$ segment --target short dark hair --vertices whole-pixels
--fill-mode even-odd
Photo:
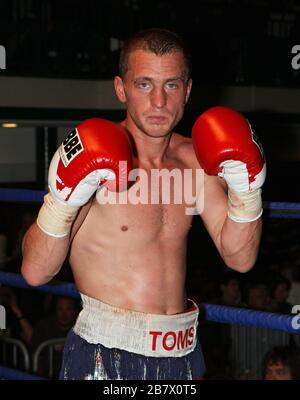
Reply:
[[[229,271],[220,276],[219,284],[222,285],[226,286],[228,285],[230,281],[238,281],[236,282],[240,285],[241,284],[240,281],[238,273],[234,271]]]
[[[278,276],[271,280],[269,284],[270,293],[271,297],[274,297],[275,292],[277,288],[280,284],[285,284],[288,291],[289,291],[291,287],[291,283],[286,279],[283,277]]]
[[[249,281],[245,286],[246,295],[248,296],[251,290],[254,289],[263,289],[267,291],[269,294],[269,289],[267,285],[263,282],[261,281],[257,282]]]
[[[57,308],[60,301],[63,300],[67,300],[71,302],[76,309],[81,309],[81,305],[79,300],[71,297],[67,296],[60,295],[55,297],[54,302],[55,308]]]
[[[297,380],[300,378],[300,368],[299,349],[294,348],[290,346],[275,346],[265,354],[262,365],[263,369],[263,379],[266,376],[267,368],[270,363],[273,364],[282,363],[283,366],[289,367],[292,379]]]
[[[122,78],[126,75],[128,68],[128,61],[130,53],[136,50],[142,50],[151,52],[159,56],[176,52],[181,52],[183,55],[186,68],[186,75],[188,79],[191,74],[191,57],[189,51],[180,36],[176,33],[167,29],[155,28],[143,30],[136,33],[125,42],[121,50],[119,62],[119,73]]]

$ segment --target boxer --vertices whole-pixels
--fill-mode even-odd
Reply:
[[[193,170],[191,185],[195,188],[196,170],[204,169],[204,183],[199,194],[205,198],[201,217],[210,235],[226,264],[236,271],[245,272],[252,268],[256,260],[261,233],[261,189],[265,173],[264,157],[248,122],[241,114],[224,107],[213,108],[199,117],[193,129],[193,140],[175,133],[174,128],[182,117],[192,88],[189,57],[181,40],[175,33],[159,29],[151,29],[138,33],[126,42],[120,55],[120,73],[114,80],[116,95],[126,107],[126,119],[119,124],[99,119],[84,120],[66,139],[54,156],[49,169],[49,190],[36,222],[30,228],[24,237],[22,273],[29,284],[36,285],[46,283],[56,275],[70,250],[70,262],[76,284],[82,296],[83,308],[66,342],[60,379],[198,379],[204,376],[205,368],[201,347],[196,335],[198,312],[197,304],[187,298],[185,288],[187,237],[194,216],[185,213],[187,198],[180,203],[138,204],[102,201],[113,193],[128,194],[137,189],[138,181],[130,183],[130,174],[136,166],[148,176],[153,170],[182,171]],[[117,168],[120,161],[126,162],[126,168]],[[159,193],[161,199],[164,187],[160,184]],[[179,190],[171,181],[171,191]],[[201,241],[198,248],[201,257]]]

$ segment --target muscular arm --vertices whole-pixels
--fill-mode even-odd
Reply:
[[[218,177],[206,175],[204,189],[204,209],[201,215],[202,219],[207,230],[215,244],[219,252],[227,266],[239,272],[247,272],[252,268],[256,260],[258,252],[262,228],[262,223],[261,218],[255,221],[246,223],[238,223],[228,218],[227,213],[228,209],[227,194],[227,189],[226,185],[222,179]]]
[[[205,203],[202,218],[223,259],[228,266],[240,272],[245,272],[252,268],[256,260],[261,234],[261,220],[262,208],[261,191],[266,175],[266,165],[263,150],[247,119],[240,113],[227,107],[217,106],[206,111],[198,118],[192,129],[193,142],[197,159],[207,174],[204,187],[204,193]],[[222,181],[218,176],[222,176]]]
[[[59,271],[67,255],[70,241],[69,236],[62,238],[55,238],[47,235],[34,223],[25,234],[23,242],[23,258],[21,272],[26,281],[31,285],[36,286],[44,284],[51,280]]]
[[[57,238],[47,235],[40,229],[36,223],[31,226],[26,233],[23,240],[23,256],[21,272],[25,280],[32,286],[36,286],[44,284],[50,281],[59,271],[68,253],[71,240],[74,236],[84,220],[88,212],[91,205],[91,200],[88,204],[82,207],[73,225],[71,234],[62,238]]]

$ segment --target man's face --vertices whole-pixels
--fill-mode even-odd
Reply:
[[[290,369],[288,366],[284,365],[280,362],[274,363],[269,362],[267,366],[265,376],[265,380],[292,380]]]
[[[268,294],[265,288],[253,288],[249,290],[248,301],[248,306],[251,308],[259,310],[265,310],[268,305]]]
[[[227,283],[227,285],[222,285],[222,286],[224,293],[225,294],[231,297],[237,298],[235,297],[240,297],[240,289],[238,281],[237,282],[234,278]]]
[[[280,283],[276,288],[274,294],[274,298],[279,302],[285,302],[287,299],[289,293],[288,290],[287,285],[284,283]]]
[[[75,305],[72,299],[62,298],[58,300],[56,307],[56,317],[58,322],[61,327],[70,327],[74,324],[78,314],[78,310]]]
[[[141,50],[135,50],[129,55],[128,66],[128,70],[123,81],[120,77],[115,77],[115,84],[116,92],[120,101],[126,104],[129,124],[133,124],[142,132],[151,137],[163,137],[170,133],[182,117],[185,105],[188,99],[191,88],[191,80],[188,80],[185,73],[185,67],[183,55],[179,52],[175,52],[161,56],[158,56],[153,53]]]

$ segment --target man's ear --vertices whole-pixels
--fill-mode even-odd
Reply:
[[[185,104],[187,103],[189,98],[192,87],[192,80],[190,77],[187,82],[187,85],[185,99]]]
[[[120,102],[125,103],[126,101],[126,96],[125,92],[122,78],[119,76],[115,76],[114,81],[114,86],[116,94]]]

